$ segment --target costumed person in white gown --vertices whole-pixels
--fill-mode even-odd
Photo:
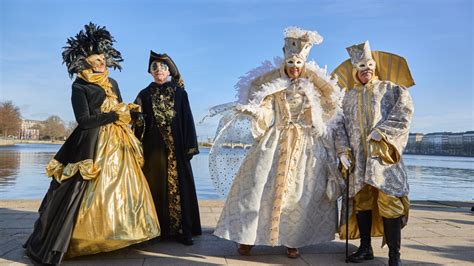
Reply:
[[[371,51],[368,41],[346,48],[351,58],[341,64],[334,72],[338,77],[340,86],[347,89],[342,104],[343,118],[339,121],[335,136],[338,155],[345,168],[350,169],[352,163],[354,170],[349,176],[349,206],[346,205],[347,199],[343,200],[343,214],[349,209],[349,220],[343,215],[340,228],[340,237],[352,239],[360,238],[359,250],[348,257],[349,261],[358,263],[374,259],[371,243],[371,236],[383,236],[389,248],[389,265],[400,265],[401,228],[407,223],[409,209],[407,173],[401,156],[407,143],[414,108],[412,100],[407,88],[413,86],[414,82],[405,59],[397,55],[380,51]],[[348,224],[348,237],[344,232]]]
[[[145,177],[141,169],[143,158],[141,143],[134,135],[129,125],[131,121],[130,110],[139,109],[137,105],[123,103],[117,82],[108,76],[108,67],[120,68],[121,53],[112,47],[114,39],[105,28],[90,23],[73,38],[69,38],[62,55],[71,77],[78,75],[72,85],[72,105],[78,125],[46,167],[46,173],[53,179],[39,210],[39,218],[35,223],[33,232],[25,245],[27,255],[37,264],[60,264],[64,257],[72,257],[111,251],[153,238],[160,234],[160,228],[152,196]]]
[[[288,258],[297,258],[299,254],[297,248],[333,240],[337,229],[337,209],[336,198],[341,178],[337,168],[337,161],[331,133],[332,122],[338,113],[341,93],[336,80],[331,79],[314,61],[306,63],[311,47],[322,42],[322,38],[316,31],[307,31],[297,27],[285,28],[284,61],[276,59],[275,66],[267,61],[262,66],[247,73],[237,85],[239,102],[222,105],[211,109],[211,114],[225,111],[220,123],[215,141],[210,153],[210,175],[219,190],[228,195],[214,234],[219,237],[240,243],[238,251],[241,255],[249,255],[253,245],[286,246]],[[251,147],[244,151],[241,147]]]

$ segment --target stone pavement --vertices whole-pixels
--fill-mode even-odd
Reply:
[[[196,237],[194,246],[186,246],[173,242],[151,242],[139,244],[113,252],[81,257],[65,261],[63,265],[217,265],[263,265],[267,264],[308,265],[344,265],[344,241],[338,240],[323,244],[307,247],[300,249],[301,256],[297,259],[290,259],[285,256],[286,249],[282,247],[268,247],[260,246],[253,248],[251,256],[239,256],[236,250],[236,244],[230,241],[220,239],[212,235],[223,205],[222,201],[201,200],[200,204],[202,224],[204,232],[202,236]],[[408,225],[402,232],[402,257],[404,265],[434,264],[441,265],[474,265],[474,215],[471,209],[474,203],[419,201],[413,202]],[[36,211],[40,202],[36,200],[2,200],[0,204],[0,265],[16,265],[31,264],[21,245],[27,238],[32,229],[33,224],[37,216]],[[383,265],[387,263],[387,248],[380,248],[381,238],[372,240],[376,258],[367,264]],[[351,252],[356,250],[359,241],[350,241]]]

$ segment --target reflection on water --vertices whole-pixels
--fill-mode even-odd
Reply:
[[[20,156],[18,153],[2,152],[0,154],[0,192],[2,187],[6,187],[10,185],[14,185],[15,181],[15,177],[17,173],[18,167],[19,169]]]
[[[458,157],[411,155],[405,155],[404,160],[408,170],[410,187],[410,199],[457,200],[461,201],[474,200],[474,157]],[[60,145],[49,145],[23,144],[14,146],[0,147],[0,199],[34,199],[43,197],[49,185],[50,179],[46,177],[44,167],[59,149]],[[193,158],[192,163],[198,197],[202,199],[220,199],[220,195],[215,191],[209,178],[208,159],[209,149],[202,148],[200,153]]]
[[[20,145],[0,147],[0,199],[17,199],[42,198],[48,188],[50,180],[45,175],[45,166],[58,150],[60,145],[50,144],[22,144]]]

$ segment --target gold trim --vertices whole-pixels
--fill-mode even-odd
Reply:
[[[100,172],[100,168],[94,164],[92,159],[88,159],[74,163],[70,163],[65,166],[58,161],[53,158],[46,167],[46,175],[53,178],[60,183],[72,177],[79,171],[81,175],[84,180],[90,180],[94,179],[98,176]]]
[[[366,133],[365,126],[363,120],[362,111],[363,105],[362,107],[363,102],[362,93],[363,87],[359,88],[358,88],[357,92],[358,100],[358,116],[359,126],[361,131],[362,139],[363,146],[365,155],[367,156],[367,152]]]
[[[369,144],[367,142],[367,138],[370,133],[369,132],[372,128],[373,124],[373,120],[371,104],[373,102],[371,101],[372,97],[373,81],[377,79],[375,75],[374,80],[369,81],[369,83],[365,86],[366,90],[364,91],[365,101],[364,100],[365,106],[365,117],[364,115],[365,121],[365,129],[366,129],[364,137],[366,147],[366,155],[371,153],[371,148]]]
[[[369,143],[370,147],[370,156],[373,157],[380,157],[385,164],[394,164],[399,162],[401,158],[400,154],[399,153],[395,147],[389,143],[385,134],[380,131],[379,129],[374,129],[382,136],[382,140],[378,141],[371,140]]]
[[[367,126],[368,128],[372,128],[373,126],[373,124],[372,124],[374,120],[373,121],[372,108],[372,101],[373,91],[374,85],[372,80],[368,85],[367,88],[368,89],[366,97],[367,98],[366,105],[367,105],[366,108],[368,117]]]

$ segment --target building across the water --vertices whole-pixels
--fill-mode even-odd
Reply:
[[[425,134],[417,133],[410,133],[405,153],[412,154],[441,155],[470,156],[474,156],[474,131],[468,131],[466,132],[453,133],[451,132],[438,132]]]
[[[30,120],[26,120],[26,119],[21,121],[21,125],[19,138],[22,140],[39,140],[40,135],[40,131],[44,122],[45,121]]]

